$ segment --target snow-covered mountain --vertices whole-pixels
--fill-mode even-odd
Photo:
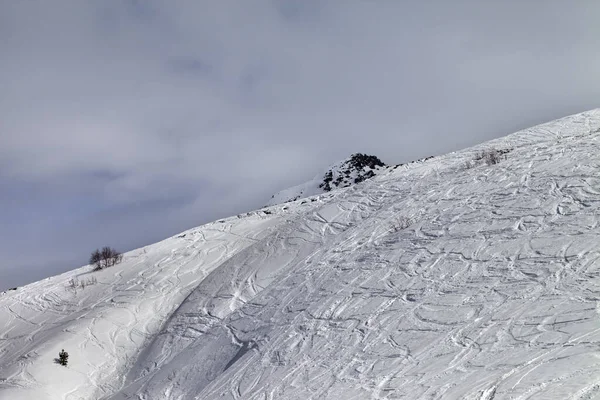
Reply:
[[[384,163],[377,157],[359,153],[355,153],[348,158],[334,164],[329,167],[324,171],[318,174],[310,181],[283,190],[273,195],[266,206],[271,206],[312,196],[325,193],[338,188],[345,188],[373,177],[386,169]]]
[[[0,399],[288,399],[564,399],[579,400],[600,398],[600,111],[594,110],[535,127],[458,152],[388,170],[359,185],[211,223],[126,254],[121,264],[94,273],[89,266],[0,294]],[[70,355],[67,368],[52,362],[63,347]]]

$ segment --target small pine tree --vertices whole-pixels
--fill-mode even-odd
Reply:
[[[68,354],[63,348],[59,354],[58,362],[60,365],[67,366],[69,354]]]

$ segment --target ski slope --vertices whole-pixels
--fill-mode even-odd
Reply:
[[[89,266],[0,294],[0,399],[277,399],[294,400],[317,399],[600,399],[600,113],[597,109],[529,129],[475,147],[391,170],[351,187],[211,223],[125,255],[122,264],[93,274]],[[497,164],[488,165],[479,153],[492,148],[503,152]],[[70,353],[68,368],[52,363],[62,347]],[[90,284],[72,289],[71,279]]]

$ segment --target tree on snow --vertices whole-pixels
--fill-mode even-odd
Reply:
[[[96,250],[91,254],[89,263],[92,265],[95,265],[95,270],[99,270],[116,265],[117,264],[122,261],[122,254],[116,250],[105,245],[101,250]]]
[[[63,366],[67,366],[69,354],[63,349],[59,352],[59,356],[56,360],[57,363]]]

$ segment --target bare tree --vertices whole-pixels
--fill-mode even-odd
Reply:
[[[96,250],[91,254],[90,259],[90,264],[95,266],[94,270],[99,270],[116,265],[122,261],[122,254],[112,248],[105,246],[100,250]]]
[[[90,257],[89,264],[91,265],[95,265],[101,269],[101,265],[100,265],[102,257],[100,251],[96,249],[97,250],[93,251]]]

